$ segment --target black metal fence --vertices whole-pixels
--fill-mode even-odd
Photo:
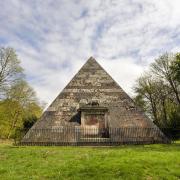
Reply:
[[[64,145],[62,146],[71,145],[81,145],[79,146],[88,145],[111,145],[109,146],[124,144],[141,144],[164,143],[171,143],[176,139],[180,138],[180,129],[174,129],[164,128],[160,130],[159,128],[106,128],[84,127],[67,127],[63,126],[57,129],[38,129],[24,130],[20,129],[16,131],[15,139],[15,143],[19,145]]]

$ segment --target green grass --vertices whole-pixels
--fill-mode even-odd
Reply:
[[[144,145],[112,147],[40,147],[20,146],[20,147],[7,144],[0,144],[0,179],[19,179],[17,180],[26,179],[84,179],[123,179],[123,180],[128,179],[136,180],[145,179],[149,180],[153,179],[180,179],[180,141],[179,143],[168,145]]]

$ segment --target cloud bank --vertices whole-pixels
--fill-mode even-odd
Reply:
[[[53,100],[90,56],[95,57],[100,64],[105,68],[127,93],[132,94],[132,87],[136,79],[151,62],[161,54],[167,51],[180,51],[180,13],[179,9],[180,5],[180,0],[90,0],[92,1],[76,0],[69,1],[65,0],[33,0],[29,1],[19,0],[8,0],[4,1],[0,1],[0,46],[10,46],[16,49],[18,55],[27,76],[27,80],[35,89],[39,98],[49,104]]]

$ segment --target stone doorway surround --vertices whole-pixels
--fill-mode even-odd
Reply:
[[[99,104],[94,105],[90,104],[90,105],[89,104],[81,106],[78,110],[81,114],[81,127],[86,129],[87,130],[85,134],[90,136],[97,135],[95,136],[100,135],[98,136],[103,137],[103,133],[105,133],[106,132],[108,128],[108,124],[107,115],[108,109],[107,107],[99,106]]]

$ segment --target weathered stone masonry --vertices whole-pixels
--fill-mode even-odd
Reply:
[[[31,129],[27,135],[23,140],[24,142],[31,141],[32,131],[34,129],[58,129],[64,126],[73,126],[75,127],[82,126],[81,121],[81,115],[88,111],[88,103],[96,102],[98,107],[94,109],[95,114],[98,114],[98,109],[99,107],[99,115],[101,110],[104,106],[104,111],[101,116],[101,117],[106,119],[106,125],[110,128],[134,127],[151,128],[157,128],[151,120],[147,118],[141,110],[137,108],[132,100],[122,89],[111,77],[97,62],[94,58],[90,57],[84,65],[63,90],[57,97],[43,114],[41,118]],[[97,124],[99,127],[99,121],[93,124]],[[100,119],[100,116],[95,117]],[[89,105],[89,109],[92,109]],[[90,118],[93,119],[93,116]],[[43,138],[40,140],[43,141]],[[48,140],[51,141],[51,139]]]

